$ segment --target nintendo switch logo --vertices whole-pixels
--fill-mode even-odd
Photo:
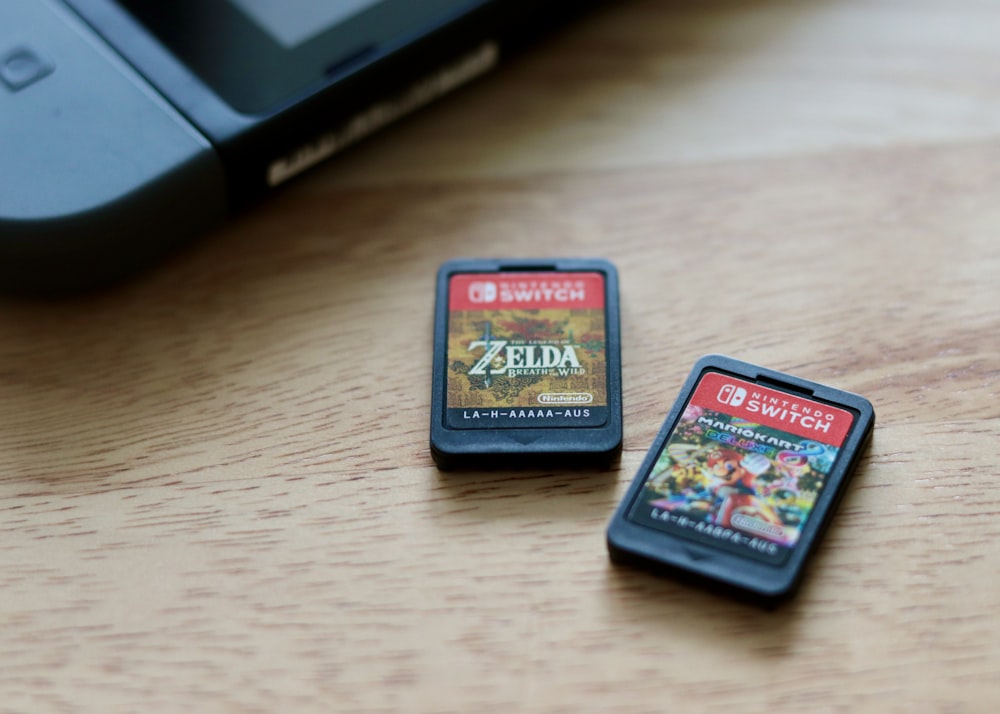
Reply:
[[[496,301],[497,297],[497,286],[495,282],[474,282],[469,284],[468,289],[468,297],[471,303],[491,303]]]
[[[717,399],[720,403],[735,407],[741,406],[744,402],[747,396],[747,392],[744,388],[729,384],[722,386],[718,394]]]

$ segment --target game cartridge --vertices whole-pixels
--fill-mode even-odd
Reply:
[[[803,569],[842,496],[872,431],[875,415],[871,404],[860,396],[718,355],[708,355],[697,362],[609,526],[606,539],[612,560],[666,573],[729,592],[766,605],[774,605],[793,594],[800,581]]]
[[[560,260],[459,260],[446,263],[438,271],[435,321],[430,446],[434,460],[441,468],[498,467],[529,465],[606,466],[621,452],[622,422],[617,269],[607,261],[595,259]]]

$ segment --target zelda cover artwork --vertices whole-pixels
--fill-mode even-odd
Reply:
[[[535,427],[599,426],[608,418],[605,294],[604,276],[600,273],[539,272],[535,273],[473,273],[453,275],[450,280],[447,349],[446,421],[450,428],[477,429]]]
[[[853,418],[844,410],[713,372],[705,374],[652,466],[627,517],[634,522],[776,564],[781,563],[796,545],[830,474]]]

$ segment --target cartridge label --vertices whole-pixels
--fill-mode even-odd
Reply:
[[[446,418],[448,427],[465,429],[528,428],[604,425],[608,418],[605,277],[600,271],[598,272],[462,273],[451,276],[449,283]]]
[[[634,522],[777,564],[783,562],[797,543],[856,418],[851,411],[717,372],[703,375],[654,464],[627,516]]]

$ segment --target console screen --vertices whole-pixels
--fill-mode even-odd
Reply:
[[[202,80],[235,110],[248,114],[268,113],[354,71],[363,63],[371,62],[423,37],[445,24],[488,3],[482,0],[172,0],[117,0]]]
[[[283,0],[279,3],[272,0],[229,0],[240,10],[284,47],[291,48],[301,44],[319,35],[328,28],[377,4],[382,0],[335,0],[324,2],[313,0]]]

